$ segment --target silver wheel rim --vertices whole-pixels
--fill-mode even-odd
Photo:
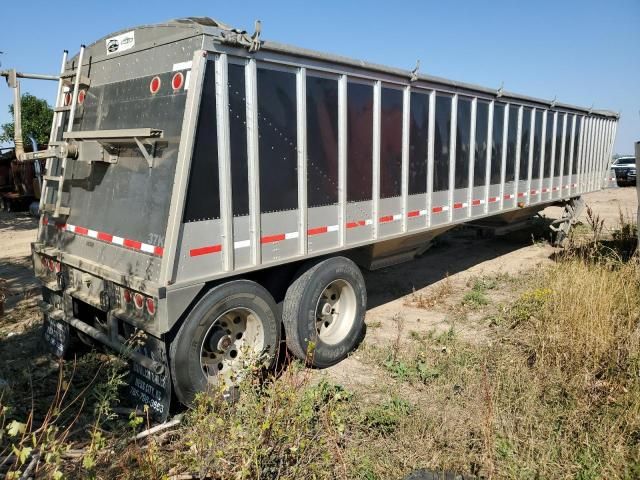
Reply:
[[[342,341],[350,332],[356,320],[357,302],[355,291],[349,282],[342,279],[337,279],[328,284],[323,291],[318,300],[316,307],[316,332],[319,338],[323,343],[333,345]]]
[[[200,360],[203,373],[210,384],[218,384],[221,379],[228,385],[236,383],[247,366],[257,362],[264,349],[265,338],[263,325],[258,316],[252,310],[242,307],[238,307],[225,312],[216,319],[209,328],[200,349]]]

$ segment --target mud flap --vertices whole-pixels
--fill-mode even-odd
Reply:
[[[69,348],[71,341],[70,325],[64,321],[56,320],[45,314],[42,334],[42,338],[46,346],[53,354],[59,358],[63,358]]]
[[[160,362],[165,365],[164,371],[159,374],[133,361],[129,361],[130,371],[128,382],[128,395],[132,404],[141,409],[146,405],[151,418],[159,422],[163,422],[168,418],[172,396],[171,383],[165,342],[148,335],[143,345],[135,349],[137,352],[155,361]]]

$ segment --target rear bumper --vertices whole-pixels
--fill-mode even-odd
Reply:
[[[157,374],[161,374],[165,372],[166,366],[161,362],[156,361],[134,350],[132,346],[121,340],[111,332],[111,336],[86,322],[72,316],[67,316],[63,310],[55,307],[45,301],[40,301],[39,306],[44,316],[54,321],[66,323],[81,333],[90,337],[97,342],[109,348],[125,358],[129,360],[133,361]],[[108,323],[112,324],[113,320]]]
[[[44,317],[43,338],[54,354],[63,357],[72,346],[72,338],[78,337],[86,342],[86,337],[112,351],[129,362],[128,386],[127,391],[131,402],[137,406],[148,405],[152,416],[159,421],[164,421],[168,417],[171,401],[172,389],[166,344],[163,340],[147,334],[136,329],[117,316],[117,310],[103,312],[99,315],[87,315],[87,312],[100,314],[98,309],[73,297],[67,292],[50,288],[46,284],[43,288],[43,300],[38,303]]]

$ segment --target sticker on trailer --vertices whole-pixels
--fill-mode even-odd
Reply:
[[[131,31],[106,39],[106,51],[107,55],[118,53],[131,49],[135,46],[135,31]]]

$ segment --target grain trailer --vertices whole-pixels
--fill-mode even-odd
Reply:
[[[248,362],[272,363],[283,329],[290,352],[319,368],[341,361],[361,339],[367,296],[360,267],[374,268],[410,259],[438,235],[462,223],[493,217],[509,222],[532,216],[549,205],[565,206],[564,224],[568,223],[581,195],[604,187],[618,117],[614,114],[510,93],[273,43],[207,18],[189,18],[117,32],[86,47],[62,62],[50,149],[30,156],[47,159],[38,236],[32,248],[35,272],[42,281],[46,340],[60,356],[78,340],[101,343],[132,360],[131,394],[160,417],[166,415],[172,394],[184,404],[210,385],[233,384]]]

